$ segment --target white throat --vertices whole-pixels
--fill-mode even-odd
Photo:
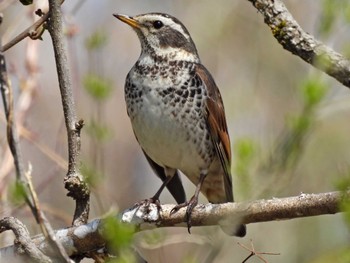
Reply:
[[[186,61],[190,62],[199,63],[200,61],[199,57],[196,54],[190,53],[185,50],[181,49],[176,49],[172,48],[168,47],[170,48],[166,48],[158,49],[156,51],[156,56],[160,57],[165,58],[169,61]],[[142,51],[140,56],[139,58],[139,62],[141,65],[152,64],[155,62],[153,56],[147,52]]]

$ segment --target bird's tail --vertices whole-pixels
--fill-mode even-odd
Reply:
[[[246,234],[246,225],[242,224],[239,225],[234,227],[231,225],[220,225],[220,226],[224,233],[230,236],[244,237]]]

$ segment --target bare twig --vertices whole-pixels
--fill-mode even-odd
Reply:
[[[317,40],[311,35],[305,32],[300,26],[290,13],[284,4],[281,0],[249,0],[252,4],[264,17],[264,21],[270,28],[274,36],[282,46],[293,54],[298,56],[305,61],[336,79],[344,85],[350,88],[350,61],[343,56],[321,42]]]
[[[250,256],[249,254],[242,262],[243,263],[247,262],[249,258],[254,257],[252,256],[257,256],[259,259],[265,263],[269,263],[260,255],[280,255],[280,253],[264,252],[259,252],[255,250],[252,240],[250,240],[251,248],[248,248],[248,247],[244,245],[239,242],[237,242],[237,244],[246,250],[250,252]]]
[[[69,161],[68,166],[68,172],[64,180],[66,189],[70,192],[67,194],[76,200],[76,208],[73,221],[73,225],[79,225],[87,222],[89,213],[89,198],[90,192],[88,186],[84,181],[82,176],[78,168],[78,164],[80,149],[80,132],[84,122],[77,120],[71,84],[71,77],[69,73],[67,58],[67,54],[63,40],[64,40],[62,26],[62,15],[59,3],[54,0],[49,0],[50,18],[48,22],[48,29],[51,36],[54,50],[59,83],[66,127],[67,128],[68,142],[68,157]]]
[[[8,230],[12,230],[15,235],[16,239],[14,247],[14,252],[18,255],[25,253],[25,255],[30,257],[33,261],[43,263],[48,263],[52,262],[50,258],[43,254],[44,253],[40,250],[38,248],[30,237],[27,229],[24,224],[17,219],[13,217],[7,217],[0,220],[0,233]],[[4,258],[4,262],[11,262],[12,260],[8,261]],[[24,262],[28,261],[28,259],[24,258],[23,261]]]
[[[40,208],[40,206],[38,198],[32,183],[31,176],[31,164],[28,171],[25,174],[28,184],[28,188],[38,215],[39,224],[44,235],[49,240],[50,244],[54,249],[53,250],[57,252],[54,257],[60,259],[60,261],[65,262],[71,262],[71,261],[63,246],[57,239],[51,225],[47,219],[45,215]]]
[[[302,194],[298,196],[285,198],[276,198],[268,200],[258,200],[250,202],[240,203],[213,204],[199,205],[194,209],[192,222],[193,226],[204,226],[221,224],[223,221],[230,220],[232,224],[239,223],[243,223],[247,224],[268,221],[282,220],[326,214],[334,214],[339,212],[338,203],[345,197],[350,198],[350,191],[346,193],[334,192],[315,194]],[[104,226],[102,219],[97,219],[87,224],[63,229],[55,231],[57,238],[63,245],[69,256],[79,255],[96,250],[104,247],[106,242],[103,237]],[[149,206],[149,213],[143,208],[131,211],[125,211],[116,217],[116,219],[131,223],[136,225],[138,231],[159,227],[178,226],[188,227],[184,222],[185,214],[185,209],[181,209],[175,214],[170,217],[170,212],[174,205],[162,205],[162,210],[159,217],[156,206]],[[46,255],[50,255],[50,251],[48,245],[43,236],[39,236],[34,238],[35,243]],[[9,248],[0,249],[0,256],[5,249],[10,257]],[[12,256],[17,252],[13,251]]]
[[[7,123],[7,138],[10,149],[14,159],[16,171],[16,176],[19,181],[22,178],[24,169],[22,163],[22,155],[19,146],[19,142],[17,130],[15,123],[15,118],[13,110],[13,96],[12,90],[10,87],[7,74],[6,63],[4,55],[0,52],[0,79],[1,91],[6,119]]]
[[[19,140],[16,125],[14,113],[13,108],[13,103],[12,90],[9,84],[7,73],[6,64],[4,54],[0,51],[0,89],[4,106],[4,110],[7,122],[7,138],[9,147],[13,156],[16,173],[17,182],[18,186],[23,184],[24,174],[23,161],[21,151],[19,145]],[[26,192],[21,191],[21,194],[23,194],[23,197],[27,204],[30,208],[37,221],[38,221],[37,213],[35,208],[31,200],[27,196]]]
[[[1,53],[6,51],[27,37],[30,37],[34,39],[40,38],[41,35],[43,30],[44,30],[43,25],[47,20],[49,17],[49,13],[46,13],[33,24],[19,34],[10,41],[1,47],[0,49]],[[60,5],[64,2],[64,0],[60,0],[58,1]]]

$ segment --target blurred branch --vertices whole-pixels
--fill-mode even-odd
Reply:
[[[44,24],[46,22],[50,15],[51,14],[47,13],[42,15],[40,19],[39,19],[33,24],[19,34],[7,43],[5,45],[1,46],[0,51],[4,52],[11,48],[27,37],[29,37],[33,39],[40,39],[42,34],[45,29]],[[58,0],[60,6],[64,1],[65,0]]]
[[[27,204],[30,208],[33,214],[38,222],[38,217],[36,209],[31,200],[29,199],[24,187],[24,172],[22,155],[21,150],[19,145],[19,141],[13,107],[13,95],[11,86],[10,86],[7,74],[6,62],[4,54],[0,51],[0,89],[3,102],[4,108],[7,124],[7,139],[10,150],[13,157],[14,164],[16,172],[16,186],[25,191],[20,191],[20,193],[23,197]]]
[[[49,0],[50,19],[48,21],[48,29],[52,39],[52,42],[55,55],[56,66],[61,96],[68,139],[68,171],[64,180],[66,189],[70,192],[67,194],[77,201],[73,221],[73,225],[77,226],[87,222],[89,213],[90,192],[88,186],[85,182],[78,168],[78,163],[80,151],[80,133],[84,123],[82,120],[78,121],[76,115],[71,82],[71,78],[68,67],[67,56],[67,52],[64,46],[64,37],[62,27],[62,14],[60,4],[55,0]]]
[[[19,143],[19,138],[15,119],[12,89],[9,83],[7,74],[6,63],[4,54],[0,51],[0,86],[4,107],[5,114],[7,122],[7,136],[8,142],[14,161],[16,172],[16,182],[20,189],[20,193],[23,197],[30,208],[36,220],[40,224],[43,234],[50,240],[50,247],[52,246],[56,252],[56,257],[58,257],[65,260],[65,262],[71,262],[61,244],[58,243],[55,237],[51,226],[43,213],[40,209],[38,199],[31,181],[31,169],[24,171],[23,165],[23,161]],[[5,218],[0,221],[0,232],[7,230],[12,230],[15,234],[21,245],[28,256],[34,259],[38,262],[52,262],[48,258],[39,251],[36,247],[31,244],[31,240],[28,231],[20,221],[14,218]],[[30,199],[26,191],[30,192]]]
[[[243,260],[242,263],[248,262],[249,258],[253,257],[254,256],[258,257],[262,262],[267,263],[269,262],[263,258],[262,255],[280,255],[280,253],[264,252],[260,252],[256,251],[253,244],[252,239],[250,241],[250,248],[244,245],[239,242],[237,242],[237,244],[246,250],[250,252],[250,255],[247,256],[246,259]]]
[[[23,126],[23,124],[18,124],[17,127],[18,127],[19,137],[22,137],[32,144],[49,159],[55,163],[56,165],[62,169],[66,169],[67,165],[67,161],[53,150],[39,140],[32,131]],[[0,181],[1,181],[8,171],[6,168],[5,171],[1,170],[0,173]],[[5,122],[5,117],[0,111],[0,122]],[[4,165],[0,165],[0,166],[3,170]]]
[[[338,205],[342,198],[350,198],[350,191],[346,192],[334,192],[315,194],[303,194],[294,197],[280,198],[275,198],[268,200],[258,200],[249,202],[217,204],[208,204],[196,206],[192,214],[192,226],[205,226],[216,225],[224,223],[229,224],[242,223],[246,224],[253,223],[282,220],[313,216],[327,214],[334,214],[340,212]],[[57,230],[55,233],[57,238],[63,245],[69,255],[80,255],[103,248],[106,244],[104,237],[105,226],[104,221],[99,218],[85,225],[78,226]],[[137,226],[137,232],[145,229],[174,226],[188,226],[184,223],[185,213],[185,209],[181,209],[170,217],[170,212],[174,205],[163,205],[159,215],[156,205],[151,204],[149,207],[142,206],[137,208],[132,208],[121,213],[116,219],[126,223],[131,223]],[[50,251],[43,236],[37,236],[32,240],[46,255],[50,255]],[[15,247],[12,246],[0,249],[0,257],[6,261],[6,257],[10,258],[16,255]]]
[[[277,40],[284,48],[300,58],[334,78],[344,85],[350,88],[350,61],[343,56],[321,42],[317,40],[311,35],[304,31],[293,17],[281,0],[249,0],[252,4],[264,17],[264,21],[270,28],[274,36]]]
[[[12,262],[16,256],[15,262],[28,262],[28,258],[36,262],[45,263],[49,263],[53,261],[45,255],[44,255],[42,251],[35,245],[34,241],[30,238],[29,233],[25,225],[17,219],[13,217],[7,217],[0,220],[0,233],[8,230],[12,230],[15,235],[16,239],[14,246],[12,246],[13,252],[12,257],[7,258],[3,258],[0,252],[0,258],[5,262]],[[16,257],[21,256],[21,259]],[[25,252],[25,255],[22,254]]]
[[[43,234],[48,241],[50,245],[55,253],[55,258],[59,259],[60,262],[71,262],[71,261],[66,252],[62,244],[55,238],[55,234],[53,230],[51,225],[45,215],[40,208],[40,206],[38,198],[31,180],[31,165],[29,169],[25,174],[28,184],[28,188],[32,198],[38,217],[39,224]]]

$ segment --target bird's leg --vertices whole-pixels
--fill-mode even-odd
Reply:
[[[156,205],[159,213],[160,209],[161,211],[161,206],[160,204],[159,197],[162,192],[166,186],[170,181],[172,178],[172,176],[167,176],[158,190],[154,195],[153,197],[146,199],[143,200],[135,204],[134,207],[140,207],[138,206],[144,205],[148,207],[152,203]]]
[[[180,209],[187,206],[186,213],[186,219],[188,230],[189,234],[190,233],[191,223],[191,215],[194,208],[198,203],[198,198],[200,191],[202,185],[207,175],[207,171],[205,170],[206,171],[202,171],[200,175],[199,181],[196,187],[195,193],[191,198],[190,200],[181,204],[176,205],[170,212],[170,216],[171,215],[175,213]]]

